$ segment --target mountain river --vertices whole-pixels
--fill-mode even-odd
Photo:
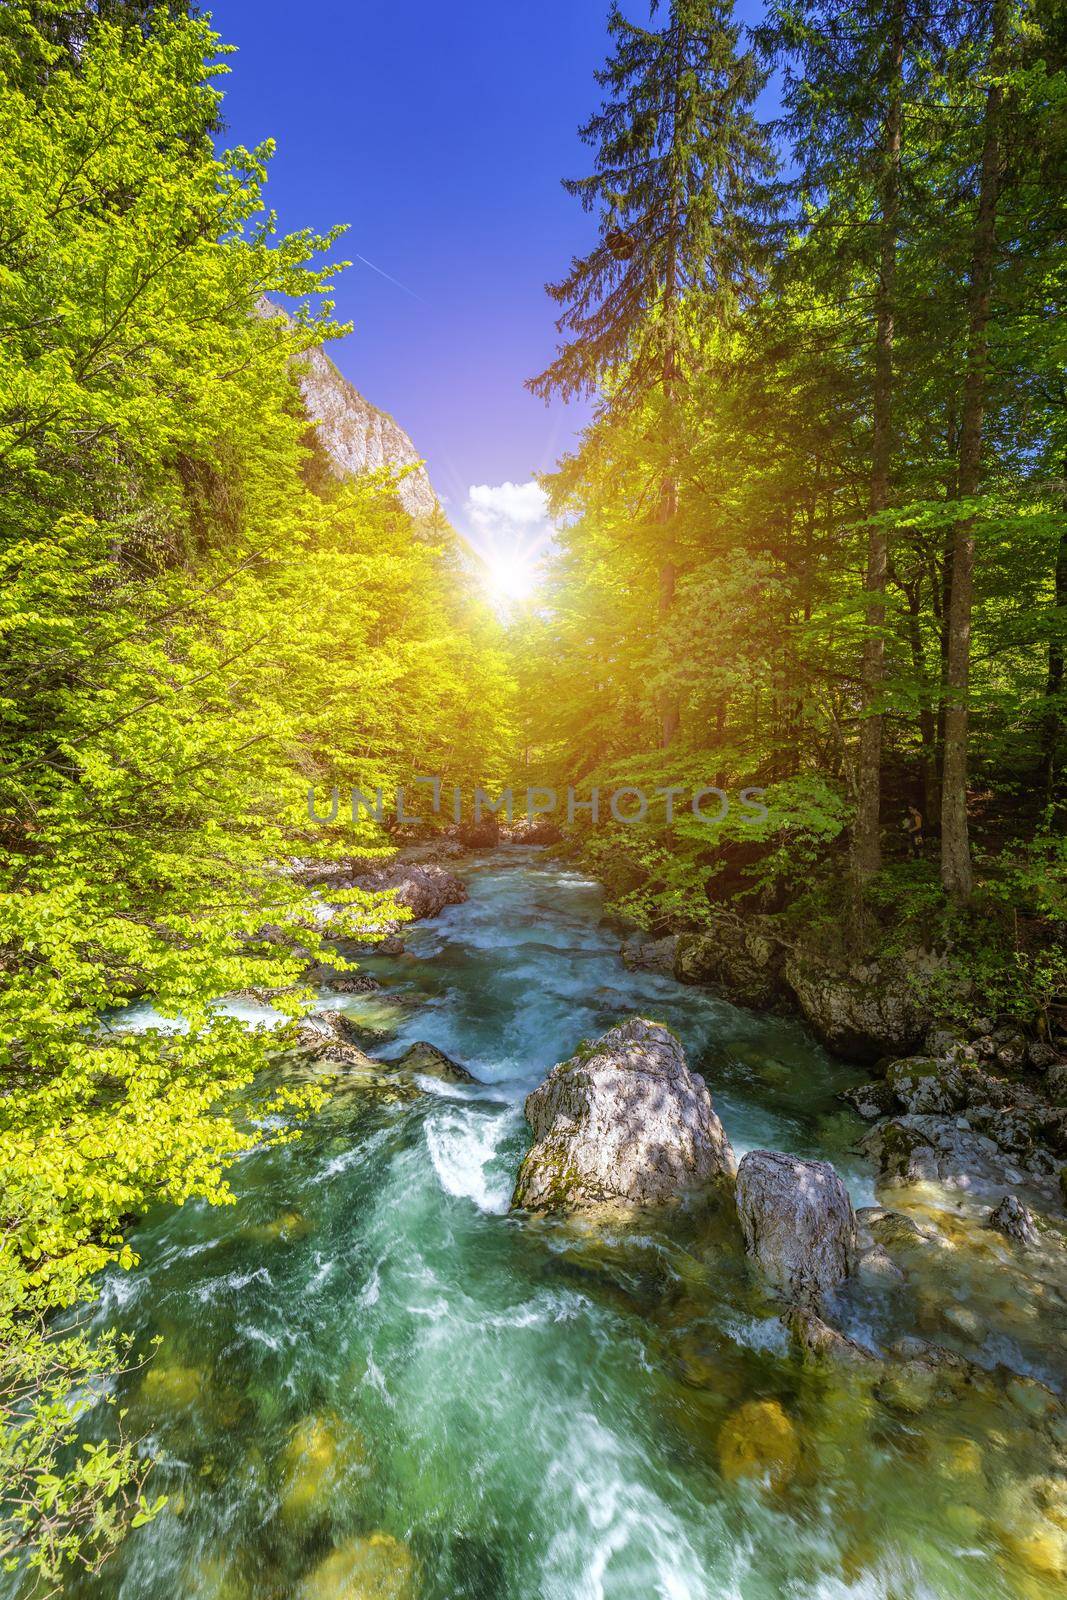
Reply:
[[[158,1210],[133,1235],[143,1266],[105,1276],[94,1320],[159,1350],[120,1381],[127,1423],[156,1461],[148,1485],[169,1504],[99,1575],[70,1580],[68,1595],[119,1600],[662,1600],[985,1600],[1056,1592],[1040,1543],[1056,1516],[1034,1510],[1053,1465],[1039,1387],[928,1403],[802,1368],[793,1357],[773,1299],[741,1252],[734,1220],[721,1207],[609,1226],[508,1214],[512,1185],[529,1137],[522,1100],[558,1059],[635,1012],[669,1023],[706,1079],[736,1153],[764,1146],[833,1160],[860,1206],[874,1203],[873,1176],[851,1152],[863,1125],[836,1098],[862,1074],[827,1057],[795,1022],[749,1012],[663,976],[626,970],[597,885],[534,851],[508,847],[467,864],[470,900],[406,931],[404,956],[361,959],[386,985],[378,994],[322,995],[365,1026],[368,1050],[389,1060],[417,1039],[436,1044],[481,1080],[476,1088],[429,1080],[409,1099],[339,1089],[297,1142],[247,1155],[231,1173],[236,1205]],[[945,1296],[978,1319],[981,1337],[955,1346],[990,1369],[999,1361],[1054,1388],[1063,1299],[1038,1261],[1026,1279],[1005,1270],[1008,1242],[982,1231],[963,1200],[911,1194],[901,1203],[938,1220],[944,1243],[904,1277],[849,1284],[826,1317],[869,1346],[916,1332],[952,1345]],[[743,1471],[749,1436],[762,1474]]]

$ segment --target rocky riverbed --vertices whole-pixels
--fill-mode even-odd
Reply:
[[[345,1600],[364,1594],[420,1600],[617,1596],[950,1600],[1046,1596],[1067,1581],[1067,1429],[1064,1422],[1064,1232],[1051,1173],[1021,1171],[1024,1185],[956,1183],[947,1167],[883,1171],[864,1139],[912,1116],[957,1122],[971,1111],[876,1107],[873,1125],[857,1113],[869,1082],[911,1095],[911,1072],[877,1074],[829,1055],[793,1020],[737,1006],[664,970],[628,969],[594,883],[523,848],[441,863],[467,893],[399,932],[400,947],[363,953],[357,975],[320,972],[318,1009],[276,1071],[330,1084],[331,1100],[297,1142],[248,1157],[235,1175],[236,1205],[162,1210],[139,1231],[146,1268],[106,1278],[96,1325],[163,1342],[146,1368],[129,1372],[118,1396],[158,1460],[153,1484],[172,1498],[168,1512],[133,1537],[116,1567],[69,1592],[125,1600],[189,1593],[220,1600]],[[965,1039],[958,1070],[1031,1081]],[[539,1150],[555,1160],[550,1183],[534,1183]]]

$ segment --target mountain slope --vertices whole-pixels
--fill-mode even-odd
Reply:
[[[408,513],[417,517],[431,515],[438,500],[417,450],[408,435],[392,417],[367,401],[319,347],[308,353],[299,382],[305,404],[330,464],[338,476],[357,475],[386,467],[414,469],[402,480],[397,493]]]

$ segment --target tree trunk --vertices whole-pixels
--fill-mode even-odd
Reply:
[[[667,619],[673,607],[677,573],[673,561],[666,557],[661,560],[659,575],[658,615],[661,624]],[[679,708],[677,698],[670,690],[661,697],[660,715],[661,721],[661,745],[663,749],[669,748],[677,732],[679,724]],[[663,486],[660,505],[661,509],[660,519],[666,526],[672,522],[677,508],[677,492],[673,480],[667,480]]]
[[[967,807],[970,650],[975,541],[973,516],[958,521],[954,527],[949,611],[942,789],[941,879],[946,892],[956,903],[968,900],[973,888]],[[988,366],[988,339],[997,212],[1003,171],[1002,127],[1004,96],[1002,84],[994,79],[987,91],[977,215],[973,240],[968,302],[968,333],[960,437],[958,495],[962,500],[975,496],[979,487]],[[1002,70],[1009,12],[1008,0],[995,0],[990,58],[993,73]]]
[[[921,633],[921,578],[917,577],[911,584],[903,585],[908,607],[907,632],[919,699],[919,715],[923,788],[923,810],[924,824],[928,827],[938,808],[937,725],[933,709],[929,677]]]
[[[1054,605],[1058,615],[1049,641],[1046,701],[1042,722],[1042,764],[1047,804],[1051,812],[1061,798],[1065,713],[1064,707],[1065,669],[1064,630],[1067,626],[1067,456],[1063,464],[1064,479],[1063,504],[1064,516],[1058,548],[1054,579]],[[1067,818],[1061,814],[1058,820],[1061,827],[1067,826]]]
[[[892,437],[894,310],[899,220],[904,31],[904,0],[895,0],[890,27],[888,97],[883,155],[881,247],[877,290],[872,450],[868,511],[873,516],[883,511],[888,503]],[[852,868],[856,886],[861,887],[881,866],[881,760],[883,724],[879,706],[885,670],[884,605],[888,555],[888,536],[884,523],[870,526],[865,587],[868,598],[866,613],[867,632],[862,669],[863,687],[856,783],[856,811],[852,842]]]

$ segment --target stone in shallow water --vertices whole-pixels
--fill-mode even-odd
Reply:
[[[784,1488],[795,1474],[800,1456],[800,1448],[795,1428],[780,1404],[775,1401],[750,1401],[741,1406],[727,1418],[718,1436],[718,1452],[721,1471],[727,1480],[752,1479],[765,1481],[775,1490]]]
[[[988,1219],[989,1227],[1023,1244],[1034,1244],[1039,1240],[1033,1217],[1029,1210],[1015,1195],[1007,1194],[991,1213]]]
[[[408,1547],[386,1533],[373,1533],[369,1537],[353,1539],[336,1548],[305,1578],[298,1591],[298,1600],[409,1600],[413,1593],[414,1563]]]
[[[735,1172],[734,1156],[703,1079],[689,1070],[681,1043],[664,1025],[635,1017],[614,1028],[557,1066],[527,1099],[524,1107],[536,1139],[520,1168],[512,1205],[526,1210],[571,1212],[613,1205],[636,1206],[661,1204]]]
[[[921,1415],[938,1397],[940,1382],[936,1369],[920,1360],[902,1362],[889,1368],[875,1391],[878,1400],[890,1411],[907,1416]]]
[[[942,1314],[944,1319],[957,1334],[976,1344],[981,1344],[984,1340],[986,1333],[985,1325],[973,1308],[959,1303],[954,1303],[944,1307]]]
[[[830,1326],[808,1308],[793,1305],[782,1315],[782,1321],[790,1333],[793,1350],[802,1362],[833,1363],[858,1369],[877,1370],[879,1359],[857,1343]]]
[[[890,1251],[897,1249],[920,1249],[931,1242],[930,1234],[922,1229],[913,1219],[902,1213],[876,1206],[861,1208],[857,1213],[857,1221],[878,1245]]]
[[[884,1247],[879,1244],[859,1256],[856,1266],[857,1276],[869,1287],[889,1287],[904,1281],[905,1275],[893,1261]]]
[[[955,1435],[945,1439],[935,1439],[931,1445],[930,1462],[933,1469],[940,1476],[954,1482],[965,1477],[981,1477],[983,1470],[983,1459],[981,1447],[973,1440],[963,1435]]]
[[[806,1301],[843,1281],[854,1267],[857,1245],[857,1225],[852,1203],[844,1184],[830,1163],[804,1160],[777,1151],[749,1151],[742,1160],[737,1174],[737,1206],[747,1250],[770,1280],[792,1298]]]
[[[196,1596],[196,1600],[250,1600],[251,1590],[247,1580],[236,1570],[234,1565],[220,1558],[206,1557],[191,1568],[186,1575],[186,1594]]]
[[[1023,1571],[1050,1586],[1042,1592],[1051,1596],[1054,1587],[1067,1580],[1067,1478],[1061,1475],[1048,1475],[1009,1484],[1001,1498],[1001,1511],[997,1532],[999,1540],[1008,1558],[1006,1565],[1018,1565]]]
[[[270,1222],[247,1229],[247,1237],[259,1243],[289,1243],[305,1237],[312,1231],[311,1223],[299,1212],[290,1210],[282,1213]]]
[[[205,1375],[200,1369],[178,1365],[163,1365],[155,1362],[150,1365],[141,1385],[141,1397],[149,1406],[181,1409],[196,1404],[202,1396],[206,1383]]]
[[[281,1510],[285,1517],[299,1520],[327,1512],[343,1478],[348,1471],[364,1465],[366,1454],[363,1437],[335,1415],[307,1416],[293,1430],[282,1456]]]
[[[419,1041],[412,1044],[404,1055],[388,1065],[393,1070],[432,1077],[448,1082],[476,1085],[478,1081],[467,1069],[430,1043]]]

